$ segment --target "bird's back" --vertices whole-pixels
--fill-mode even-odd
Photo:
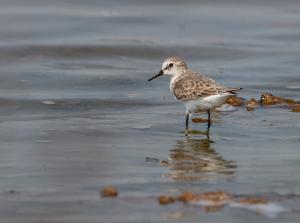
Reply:
[[[202,74],[187,70],[184,74],[174,80],[172,84],[171,89],[176,97],[178,99],[182,101],[194,100],[195,99],[208,96],[216,95],[228,92],[228,93],[235,94],[235,92],[240,89],[233,89],[225,87],[221,85],[214,80]]]

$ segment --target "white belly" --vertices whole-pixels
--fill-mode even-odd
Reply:
[[[233,94],[229,93],[224,93],[222,94],[215,95],[204,97],[203,97],[193,100],[185,101],[184,104],[186,108],[186,110],[190,113],[194,113],[198,111],[204,111],[208,110],[213,109],[220,106],[225,103],[227,98],[231,95]]]

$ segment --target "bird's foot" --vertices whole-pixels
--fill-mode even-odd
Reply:
[[[187,128],[185,131],[185,136],[188,136],[189,130]]]

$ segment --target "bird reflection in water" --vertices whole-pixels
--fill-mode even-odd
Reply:
[[[176,141],[174,148],[170,150],[169,160],[161,163],[164,164],[169,168],[170,172],[164,175],[169,179],[179,181],[207,181],[217,179],[215,178],[226,177],[228,181],[231,179],[234,173],[236,166],[234,161],[230,161],[226,160],[211,147],[214,142],[208,139],[192,139],[188,137],[184,140],[180,140]]]

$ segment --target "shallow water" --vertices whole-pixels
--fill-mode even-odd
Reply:
[[[148,78],[158,71],[164,58],[171,55],[183,56],[193,70],[201,70],[225,85],[244,88],[239,95],[246,98],[257,97],[264,91],[300,101],[300,41],[300,4],[296,1],[227,1],[133,1],[34,1],[2,0],[0,4],[0,151],[0,222],[172,222],[177,218],[185,222],[260,222],[299,222],[300,186],[300,123],[299,114],[279,107],[248,112],[242,107],[236,111],[216,116],[211,131],[211,142],[200,134],[184,137],[184,108],[169,94],[167,77],[148,83]],[[238,195],[263,196],[287,210],[277,215],[264,215],[244,209],[227,207],[217,212],[209,213],[198,207],[179,204],[160,206],[156,200],[159,194],[178,193],[187,190],[198,192],[222,190]],[[106,185],[116,185],[120,194],[117,199],[102,199],[98,192]],[[205,130],[205,124],[194,123],[190,126],[196,130]],[[156,160],[167,160],[171,165],[160,165]]]

